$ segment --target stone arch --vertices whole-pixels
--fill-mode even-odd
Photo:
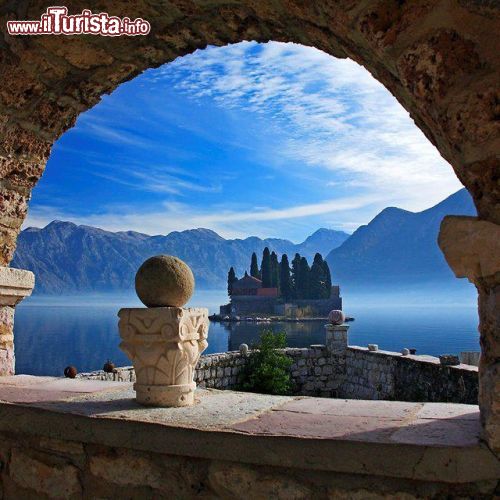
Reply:
[[[222,45],[246,40],[295,42],[315,47],[339,58],[349,57],[362,65],[389,90],[410,113],[417,125],[451,165],[461,181],[471,193],[478,210],[479,218],[447,218],[441,230],[440,243],[457,275],[469,277],[478,287],[482,351],[480,404],[486,437],[493,448],[500,451],[500,400],[499,253],[500,195],[498,150],[500,145],[500,97],[498,72],[500,67],[500,9],[494,0],[325,0],[321,2],[302,0],[215,0],[208,2],[185,0],[134,2],[119,0],[113,2],[110,14],[132,18],[141,17],[151,22],[152,31],[147,37],[52,36],[16,37],[6,34],[6,21],[10,19],[38,19],[45,10],[46,2],[33,0],[24,2],[9,2],[0,7],[2,37],[0,58],[0,265],[8,265],[13,255],[17,236],[26,214],[31,190],[41,176],[54,141],[74,123],[78,114],[96,104],[101,96],[145,69],[158,66],[209,44]],[[65,2],[71,14],[79,12],[85,7],[99,13],[103,4],[95,0]]]

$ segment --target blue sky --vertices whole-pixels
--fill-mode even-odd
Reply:
[[[414,124],[408,114],[382,85],[354,61],[335,59],[318,50],[294,44],[245,42],[220,48],[210,47],[145,73],[124,84],[86,113],[55,144],[44,175],[35,189],[26,226],[43,226],[56,218],[113,230],[135,230],[153,235],[196,227],[207,227],[226,237],[284,237],[299,242],[321,226],[350,232],[369,221],[386,206],[397,206],[410,210],[424,210],[462,187],[448,164]]]

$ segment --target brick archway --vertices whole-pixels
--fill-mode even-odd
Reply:
[[[0,181],[0,265],[8,265],[13,256],[17,236],[26,214],[31,190],[42,174],[53,142],[74,123],[78,114],[96,104],[101,96],[145,69],[158,66],[209,44],[222,45],[246,40],[295,42],[315,47],[339,58],[348,57],[361,64],[392,92],[411,115],[417,125],[450,163],[460,180],[471,193],[478,210],[479,218],[446,218],[439,242],[457,276],[467,276],[478,287],[482,354],[480,373],[480,404],[486,439],[494,450],[500,451],[500,251],[500,189],[499,185],[500,109],[499,71],[500,67],[500,10],[494,1],[464,0],[370,0],[360,1],[346,0],[309,2],[304,0],[214,0],[210,2],[183,0],[132,2],[116,0],[109,9],[112,15],[144,18],[151,22],[152,32],[146,37],[43,36],[37,37],[14,37],[6,34],[6,21],[10,19],[38,19],[48,6],[42,1],[11,2],[0,8],[1,43],[0,54]],[[84,7],[100,13],[104,4],[95,0],[65,2],[71,13],[79,13]]]

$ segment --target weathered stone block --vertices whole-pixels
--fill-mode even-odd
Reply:
[[[82,493],[78,475],[78,469],[72,465],[54,465],[46,463],[34,458],[15,447],[12,451],[9,467],[9,475],[15,483],[21,487],[52,498],[61,498],[80,497]]]

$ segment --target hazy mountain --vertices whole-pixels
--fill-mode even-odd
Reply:
[[[132,289],[136,270],[146,258],[162,253],[177,255],[191,265],[199,288],[225,288],[228,267],[234,266],[239,277],[249,266],[251,253],[255,251],[260,258],[265,245],[279,254],[286,253],[292,258],[297,251],[311,260],[316,252],[326,255],[331,268],[334,282],[343,285],[359,285],[375,288],[380,284],[444,283],[453,281],[454,277],[437,245],[437,236],[441,220],[446,214],[475,215],[476,211],[470,196],[464,188],[428,210],[415,213],[392,207],[385,209],[368,224],[359,228],[350,236],[343,232],[320,228],[300,244],[277,238],[262,239],[255,237],[229,240],[208,229],[195,229],[154,236],[131,231],[115,233],[88,226],[78,226],[69,222],[54,221],[42,229],[29,228],[21,232],[12,266],[34,271],[37,279],[36,293],[60,293],[127,290]]]
[[[444,282],[455,279],[437,244],[437,238],[441,221],[445,215],[476,215],[476,210],[468,191],[462,189],[438,204],[424,211],[416,213],[396,208],[386,208],[367,225],[359,227],[344,243],[330,252],[327,257],[334,281],[341,284],[353,284],[376,287],[380,283],[403,283]]]
[[[133,232],[110,232],[88,226],[78,226],[69,222],[54,221],[42,229],[29,228],[21,232],[12,266],[33,271],[36,275],[36,293],[56,293],[129,290],[133,287],[135,273],[143,261],[151,256],[163,253],[176,255],[187,262],[193,270],[198,288],[225,288],[228,268],[233,265],[240,276],[249,268],[251,253],[255,251],[260,259],[263,250],[266,245],[279,254],[288,253],[292,258],[296,251],[311,259],[318,250],[324,255],[347,239],[349,234],[339,231],[320,229],[299,245],[283,239],[262,239],[255,237],[243,239],[226,240],[213,231],[206,229],[195,229],[154,236]]]

